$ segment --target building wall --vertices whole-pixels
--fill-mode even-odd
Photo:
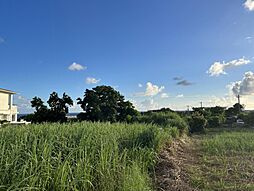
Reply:
[[[0,91],[0,110],[8,110],[9,108],[9,102],[10,104],[9,99],[10,98],[9,94],[5,93],[1,93]]]
[[[13,101],[13,96],[12,94],[0,92],[0,120],[15,121],[17,121],[17,106],[14,106],[12,105]]]

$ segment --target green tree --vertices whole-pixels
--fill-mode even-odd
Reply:
[[[233,105],[233,107],[237,114],[240,114],[244,109],[244,105],[237,103]]]
[[[86,89],[83,99],[79,98],[77,99],[79,104],[84,111],[84,113],[79,113],[78,118],[82,120],[101,121],[111,121],[109,122],[123,121],[128,122],[135,118],[138,114],[137,110],[134,109],[134,107],[131,102],[127,101],[125,101],[124,97],[120,93],[109,86],[98,86],[92,89],[93,90]]]
[[[68,108],[73,105],[73,101],[72,100],[69,96],[64,93],[62,98],[59,98],[57,93],[56,92],[52,92],[54,93],[51,93],[49,98],[47,102],[50,108],[50,109],[47,108],[41,98],[38,97],[34,97],[31,102],[31,106],[37,111],[35,111],[33,116],[30,116],[30,120],[35,123],[48,122],[64,122],[68,119],[66,119],[66,115],[68,112]]]
[[[216,106],[217,107],[213,107],[209,108],[209,109],[211,113],[211,115],[215,116],[219,116],[224,115],[225,111],[225,108],[224,107]]]
[[[221,127],[221,126],[225,121],[225,108],[223,107],[218,106],[214,107],[210,107],[205,109],[211,114],[208,116],[203,116],[207,119],[208,123],[208,127],[216,128]]]
[[[54,93],[51,93],[48,101],[47,102],[51,108],[51,110],[59,113],[68,113],[68,110],[69,106],[73,106],[73,99],[72,101],[71,97],[64,93],[62,98],[59,98],[57,93],[56,92],[52,92]]]
[[[247,126],[248,125],[250,127],[254,127],[254,111],[251,111],[247,112],[244,113],[243,111],[239,116],[239,118],[243,120]]]
[[[190,131],[191,133],[198,132],[205,132],[205,130],[207,126],[207,121],[205,117],[201,114],[197,112],[193,112],[195,113],[192,113],[191,117],[188,117],[188,122],[190,127]]]
[[[226,116],[230,117],[231,116],[235,116],[239,114],[243,111],[244,107],[244,105],[237,103],[233,105],[233,107],[228,108],[225,113],[226,113]]]
[[[36,96],[36,97],[33,98],[31,102],[31,106],[33,109],[34,107],[36,111],[38,111],[43,109],[47,109],[47,108],[44,104],[44,103],[41,98],[40,98]]]

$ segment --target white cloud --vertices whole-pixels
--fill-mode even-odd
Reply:
[[[80,105],[77,104],[77,101],[74,100],[73,103],[73,107],[72,105],[69,109],[69,113],[75,113],[83,111],[82,110],[80,106]]]
[[[0,37],[0,44],[5,42],[4,38]]]
[[[138,86],[139,87],[141,87],[139,88],[143,87],[143,85],[139,83]]]
[[[86,83],[89,84],[96,84],[101,81],[99,80],[101,79],[97,79],[92,77],[87,77],[86,79]]]
[[[165,87],[163,86],[160,87],[151,83],[152,82],[147,82],[146,87],[146,91],[144,95],[147,96],[154,96],[161,92],[164,88],[165,90]]]
[[[30,100],[19,94],[15,94],[17,95],[14,95],[14,104],[16,104],[18,108],[19,113],[22,114],[31,113],[35,110],[31,107],[31,103]]]
[[[237,104],[237,99],[235,95],[232,95],[232,90],[231,93],[223,97],[219,97],[214,95],[209,98],[207,98],[208,101],[204,103],[206,105],[204,106],[211,107],[217,106],[228,107],[232,107],[236,102]],[[254,109],[254,101],[253,96],[242,96],[241,99],[241,104],[243,104],[245,105],[245,109]]]
[[[241,81],[237,81],[232,83],[228,86],[230,90],[231,90],[234,95],[254,95],[254,73],[250,71],[245,73],[243,79]]]
[[[75,62],[74,62],[67,68],[72,71],[76,71],[85,70],[87,67],[81,65]]]
[[[152,110],[157,109],[159,108],[159,104],[158,103],[153,100],[155,99],[149,99],[142,101],[138,107],[139,110],[142,111]]]
[[[205,106],[208,107],[222,106],[223,107],[230,107],[234,104],[235,104],[237,100],[235,99],[237,98],[230,96],[232,95],[227,95],[222,97],[218,97],[218,96],[213,95],[209,97],[208,97],[206,102],[204,102]]]
[[[224,60],[221,64],[221,62],[216,62],[212,65],[211,66],[207,72],[211,76],[218,76],[222,74],[228,74],[224,71],[226,70],[230,68],[231,68],[243,65],[249,64],[251,61],[244,58],[240,58],[242,59],[233,60],[229,62],[225,63]]]
[[[252,43],[253,41],[253,37],[251,36],[247,36],[249,37],[245,37],[245,39],[248,43]]]
[[[164,86],[160,86],[160,87],[157,85],[152,84],[151,82],[147,82],[146,84],[146,88],[145,92],[139,92],[134,94],[134,96],[139,96],[137,97],[144,96],[155,96],[157,95],[165,89],[165,87]]]
[[[250,11],[254,11],[254,0],[246,0],[245,4],[244,2],[244,7]]]
[[[161,96],[161,98],[168,98],[170,96],[166,93],[162,93]]]
[[[180,94],[175,97],[177,98],[183,98],[185,96],[182,94]]]

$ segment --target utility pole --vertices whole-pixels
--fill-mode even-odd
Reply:
[[[240,105],[241,107],[240,102],[240,95],[239,94],[237,95],[238,101],[238,106],[239,114],[241,112],[241,108]]]
[[[238,104],[240,105],[240,95],[238,94],[237,96],[238,100]]]
[[[187,105],[187,112],[188,116],[190,112],[190,107],[191,106]]]

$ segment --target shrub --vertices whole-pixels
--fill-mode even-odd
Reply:
[[[6,120],[0,120],[0,124],[4,124],[9,122]]]
[[[28,114],[23,116],[18,119],[18,121],[24,120],[30,122],[32,122],[34,117],[34,116],[33,112],[32,114]]]
[[[216,128],[221,126],[222,124],[223,122],[224,124],[225,118],[222,116],[212,116],[207,119],[208,123],[208,127],[211,128]]]
[[[209,117],[207,121],[208,123],[208,127],[213,128],[219,127],[220,125],[220,121],[218,116],[211,116],[213,117]]]
[[[188,119],[189,124],[190,128],[190,132],[192,133],[197,132],[204,132],[207,125],[207,121],[204,116],[199,114],[200,113],[193,113]]]
[[[254,125],[254,111],[250,111],[252,112],[244,113],[240,114],[239,117],[241,119],[245,122],[246,125],[253,127]]]
[[[139,122],[141,122],[149,124],[149,123],[157,125],[163,128],[169,128],[176,127],[180,132],[181,133],[185,132],[188,130],[188,126],[184,119],[180,117],[177,113],[171,112],[153,112],[146,114],[139,117]]]

